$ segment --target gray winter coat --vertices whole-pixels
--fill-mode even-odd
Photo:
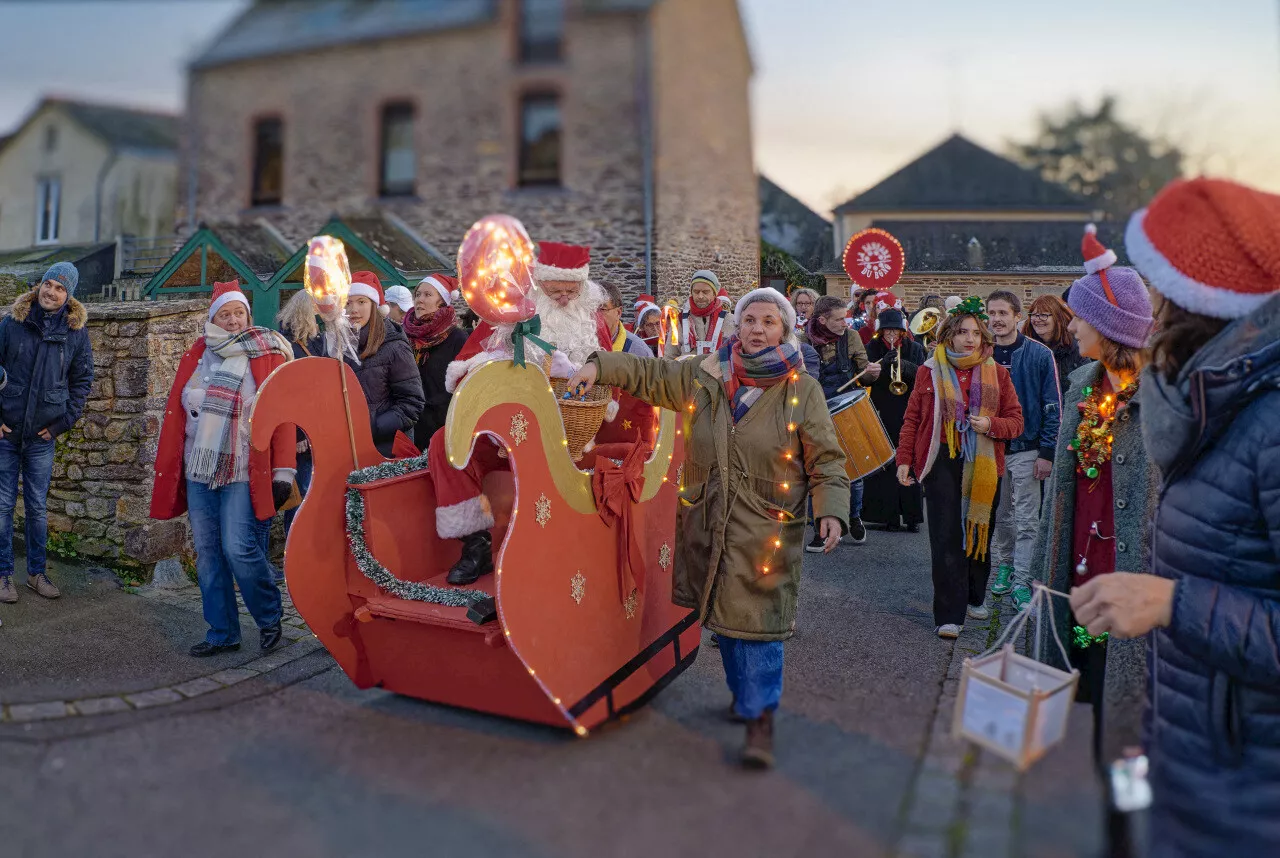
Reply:
[[[1091,362],[1072,372],[1064,399],[1053,470],[1040,523],[1030,575],[1058,592],[1069,593],[1078,558],[1072,552],[1076,483],[1076,455],[1066,447],[1075,437],[1080,421],[1084,387],[1100,385],[1104,370],[1099,362]],[[1157,496],[1158,473],[1146,454],[1140,423],[1145,390],[1140,389],[1113,424],[1112,470],[1117,572],[1146,573],[1149,565],[1149,533]],[[1146,638],[1130,640],[1108,640],[1102,719],[1102,743],[1103,763],[1121,757],[1126,747],[1142,745],[1142,724],[1146,684]],[[1064,598],[1053,598],[1055,624],[1063,645],[1070,648],[1072,624],[1069,605]],[[1039,660],[1066,669],[1051,634],[1045,631]]]

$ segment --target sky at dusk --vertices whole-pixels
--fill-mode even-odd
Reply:
[[[1148,133],[1164,135],[1189,152],[1191,171],[1228,176],[1280,193],[1280,0],[1221,0],[1211,6],[1188,0],[1079,0],[1071,4],[1009,0],[878,0],[741,0],[756,68],[752,94],[755,156],[759,170],[825,215],[834,204],[873,184],[956,130],[999,152],[1012,140],[1030,137],[1040,113],[1059,111],[1075,100],[1091,107],[1106,92],[1119,96],[1122,116]],[[0,54],[0,134],[15,127],[43,93],[175,110],[182,109],[185,61],[245,6],[245,0],[70,2],[0,2],[0,33],[13,34]]]

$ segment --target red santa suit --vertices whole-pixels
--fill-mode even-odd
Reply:
[[[509,461],[499,454],[499,446],[485,436],[477,439],[469,462],[463,469],[457,469],[447,460],[442,428],[432,436],[428,449],[429,465],[437,500],[436,521],[438,535],[442,538],[459,538],[493,527],[494,519],[487,499],[482,493],[483,477],[490,472],[509,469]],[[509,360],[512,356],[512,346],[502,331],[483,320],[472,333],[455,359],[446,369],[445,386],[451,394],[472,370],[492,360]],[[540,246],[534,277],[539,280],[580,281],[587,287],[589,248],[543,242]],[[595,316],[595,338],[601,350],[609,350],[613,344],[603,320]],[[617,415],[619,408],[616,402],[610,404],[609,415]]]

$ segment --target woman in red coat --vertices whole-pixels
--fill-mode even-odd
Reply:
[[[999,482],[1003,475],[1006,442],[1021,435],[1024,419],[1009,372],[992,359],[993,338],[986,325],[981,300],[972,295],[949,313],[938,331],[938,346],[917,373],[899,437],[897,479],[905,487],[920,479],[926,494],[934,592],[933,608],[938,637],[953,639],[959,635],[967,616],[981,621],[989,616],[985,595],[990,566],[986,550],[999,496]]]
[[[272,577],[267,555],[267,536],[273,514],[289,498],[296,460],[295,429],[284,425],[274,432],[270,453],[253,451],[249,442],[249,413],[256,391],[271,371],[293,357],[291,346],[279,333],[250,324],[249,301],[234,282],[216,284],[204,335],[182,357],[168,400],[158,447],[150,517],[167,520],[188,512],[196,554],[196,568],[208,630],[205,640],[190,648],[193,657],[204,657],[239,649],[241,634],[235,596],[236,584],[259,630],[262,650],[273,649],[281,640],[281,594]]]

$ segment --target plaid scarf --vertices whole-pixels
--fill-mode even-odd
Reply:
[[[205,347],[224,360],[209,382],[200,410],[191,458],[186,464],[188,478],[215,489],[236,481],[238,474],[242,479],[247,472],[247,462],[240,461],[241,453],[238,441],[247,428],[241,390],[251,359],[272,354],[282,355],[286,360],[292,359],[292,348],[281,335],[267,328],[252,327],[234,334],[208,322],[205,328]]]
[[[969,422],[972,416],[995,417],[999,403],[999,383],[991,346],[984,345],[969,355],[958,355],[939,343],[934,352],[937,379],[934,405],[941,418],[950,456],[964,460],[961,490],[964,543],[967,556],[978,558],[986,556],[991,515],[998,479],[994,442],[988,435],[979,435]],[[960,388],[957,370],[976,369],[977,376],[971,379],[967,402]]]
[[[794,371],[803,367],[803,357],[796,343],[786,343],[749,355],[743,353],[740,340],[735,337],[718,350],[717,357],[719,362],[722,382],[732,403],[732,416],[735,424],[746,414],[752,404],[763,394],[764,390],[786,380]]]
[[[441,344],[451,333],[456,323],[456,311],[450,304],[437,310],[432,316],[425,320],[418,320],[416,309],[411,309],[404,317],[401,324],[420,363],[425,357],[429,350]]]

